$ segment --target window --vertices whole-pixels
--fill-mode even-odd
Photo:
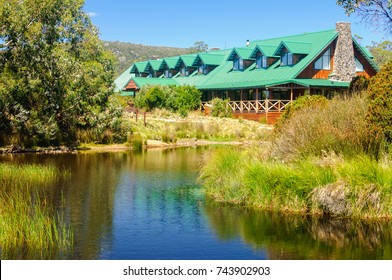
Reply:
[[[171,78],[172,76],[172,74],[170,70],[168,69],[166,69],[165,72],[165,77],[167,78]]]
[[[289,52],[285,53],[283,53],[281,57],[281,65],[285,66],[289,66],[293,65],[293,54]]]
[[[267,61],[267,57],[263,55],[256,57],[256,68],[260,69],[261,68],[268,68]]]
[[[244,63],[243,59],[242,59],[237,56],[234,58],[233,65],[233,70],[237,70],[242,71],[244,68]]]
[[[317,70],[330,70],[330,49],[328,49],[315,63],[314,68]]]
[[[363,72],[364,70],[364,68],[360,61],[356,58],[355,57],[356,71],[357,72]]]
[[[198,74],[199,72],[199,74],[203,74],[206,75],[207,73],[207,65],[203,64],[199,66]]]
[[[183,66],[185,67],[181,68],[181,76],[189,76],[189,74],[188,67]]]

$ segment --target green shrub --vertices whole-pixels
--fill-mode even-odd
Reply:
[[[392,60],[385,64],[379,73],[371,79],[368,90],[368,94],[369,104],[366,117],[370,130],[374,134],[376,141],[376,146],[381,144],[384,140],[388,145],[392,144]]]
[[[138,152],[139,152],[143,150],[143,143],[144,141],[142,135],[139,133],[133,133],[128,140],[131,144],[133,151]]]
[[[155,108],[164,108],[167,100],[171,92],[171,88],[158,85],[154,85],[156,86],[148,86],[142,87],[140,91],[137,93],[134,101],[137,108],[144,108],[150,111]]]
[[[349,91],[351,94],[355,93],[359,93],[363,91],[367,90],[369,83],[369,79],[363,76],[355,76],[350,83],[349,87]]]
[[[232,111],[228,103],[230,101],[228,100],[223,100],[219,98],[215,98],[211,101],[212,107],[211,115],[214,117],[232,117]]]
[[[189,111],[197,109],[201,103],[201,92],[193,86],[156,86],[144,86],[136,96],[134,101],[137,108],[145,108],[150,111],[153,109],[162,109],[162,108],[170,110],[170,111],[179,113],[181,116],[186,117]]]
[[[185,86],[171,86],[172,92],[167,99],[166,106],[167,108],[175,112],[178,112],[181,116],[186,117],[189,111],[194,110],[199,108],[201,103],[201,92],[193,86],[189,86],[185,85]]]

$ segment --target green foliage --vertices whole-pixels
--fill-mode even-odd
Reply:
[[[148,86],[142,87],[142,88],[137,94],[134,101],[136,107],[140,108],[144,108],[150,111],[155,108],[163,108],[166,106],[166,102],[170,94],[171,90],[169,87],[166,87],[158,85],[154,85],[152,86]]]
[[[372,42],[372,46],[368,47],[371,53],[374,57],[374,60],[377,65],[381,68],[384,64],[391,60],[392,60],[392,42],[387,40],[380,43]]]
[[[187,116],[188,112],[199,108],[201,104],[201,97],[202,93],[197,89],[193,86],[189,86],[185,85],[186,86],[172,86],[173,93],[169,96],[166,102],[166,107],[170,109],[174,112],[178,112],[183,117]]]
[[[367,90],[369,83],[369,79],[363,76],[355,76],[350,83],[349,88],[349,92],[352,94],[361,92]]]
[[[207,52],[209,48],[207,44],[203,41],[196,41],[193,46],[189,48],[189,53],[196,53],[203,52]]]
[[[130,142],[132,146],[133,151],[137,152],[141,152],[143,149],[143,138],[141,134],[139,133],[133,133],[128,140],[128,142]]]
[[[1,259],[56,259],[64,257],[70,251],[73,241],[73,235],[70,229],[54,209],[46,200],[43,193],[46,185],[55,181],[60,176],[60,171],[52,167],[47,167],[35,165],[27,165],[19,166],[8,164],[0,163],[0,199],[2,202],[0,205],[0,242],[1,246],[0,255]]]
[[[230,101],[228,100],[223,100],[219,98],[214,98],[211,102],[212,107],[211,116],[216,117],[232,117],[232,111],[228,103]]]
[[[385,140],[388,144],[392,144],[392,94],[391,96],[392,88],[392,60],[386,63],[378,74],[371,79],[370,84],[368,90],[368,98],[370,103],[368,109],[366,118],[369,124],[370,131],[372,131],[379,142]]]
[[[193,86],[163,86],[158,85],[154,86],[146,86],[141,89],[136,96],[134,101],[136,107],[140,108],[144,108],[150,111],[157,108],[160,109],[164,108],[172,111],[173,112],[178,112],[183,117],[187,116],[188,112],[196,109],[200,106],[201,100],[201,92]]]
[[[98,123],[110,130],[112,118],[102,116],[108,113],[108,98],[112,92],[113,68],[114,57],[104,49],[97,35],[98,33],[83,9],[84,0],[34,0],[24,1],[10,0],[1,2],[0,11],[0,42],[2,42],[0,56],[0,98],[1,138],[7,143],[13,142],[17,144],[28,146],[37,145],[57,145],[61,143],[68,143],[76,141],[77,130],[89,130]]]
[[[255,207],[260,209],[339,216],[382,218],[391,216],[392,197],[391,193],[392,175],[392,167],[391,162],[379,163],[364,155],[357,155],[350,159],[344,159],[333,154],[326,155],[320,158],[308,158],[298,162],[289,164],[258,157],[259,151],[253,148],[244,150],[232,149],[224,149],[216,151],[202,170],[200,177],[204,184],[208,196],[219,202]]]

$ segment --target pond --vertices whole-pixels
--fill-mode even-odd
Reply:
[[[48,201],[58,206],[59,210],[74,231],[74,249],[66,258],[71,259],[147,260],[151,259],[162,260],[245,259],[392,259],[392,224],[385,221],[371,222],[331,219],[320,219],[309,217],[286,215],[241,208],[219,204],[205,199],[203,189],[197,180],[200,168],[210,155],[212,148],[186,148],[170,150],[151,150],[140,153],[125,152],[107,153],[87,153],[52,155],[2,155],[0,161],[9,161],[17,163],[33,163],[56,166],[70,171],[71,176],[65,178],[47,190]]]

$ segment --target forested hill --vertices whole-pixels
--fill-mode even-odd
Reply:
[[[139,44],[120,42],[117,41],[115,42],[104,41],[105,47],[112,51],[117,58],[118,62],[116,70],[116,76],[118,76],[122,73],[128,68],[135,62],[161,58],[173,56],[190,53],[192,51],[188,48],[178,48],[158,46],[148,46]]]

